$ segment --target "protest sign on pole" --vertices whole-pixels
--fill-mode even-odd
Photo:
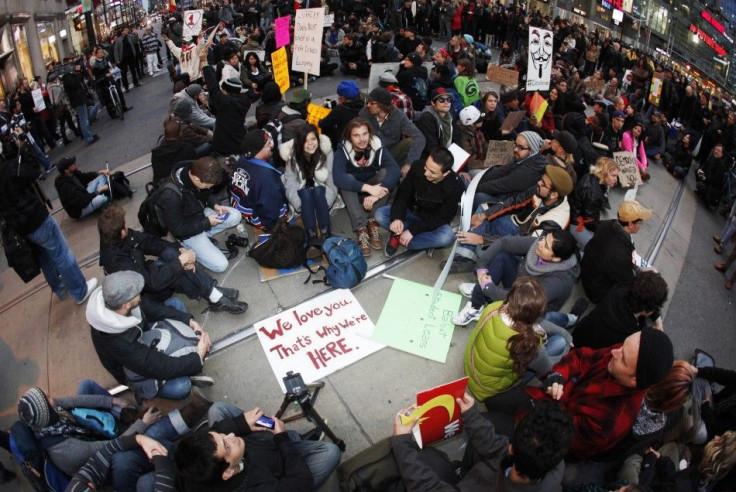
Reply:
[[[619,167],[619,182],[622,188],[627,188],[643,184],[641,178],[636,161],[634,152],[622,151],[613,153],[613,158]]]
[[[648,98],[648,101],[655,106],[658,107],[660,103],[661,94],[663,85],[664,74],[661,72],[654,72],[650,86],[650,90]]]
[[[516,87],[518,84],[518,77],[519,73],[517,71],[509,69],[496,65],[488,65],[487,70],[486,77],[488,81],[499,83],[501,85],[509,87]]]
[[[507,164],[513,156],[513,148],[515,141],[491,140],[488,143],[488,149],[485,160],[482,166],[471,166],[471,169],[476,168],[486,168],[494,166]]]
[[[274,75],[274,79],[280,89],[281,94],[283,94],[290,88],[290,84],[288,62],[285,47],[282,47],[271,54],[272,63],[272,67]]]
[[[279,48],[283,46],[288,45],[290,42],[289,25],[290,27],[290,16],[286,15],[275,19],[275,33],[276,47]]]
[[[383,348],[383,345],[369,339],[374,329],[374,325],[357,300],[349,289],[339,289],[325,294],[255,324],[255,330],[282,391],[286,391],[282,379],[288,371],[301,374],[306,384],[310,384]]]
[[[326,14],[324,18],[324,27],[331,27],[331,26],[334,22],[334,13],[329,13],[331,14]]]
[[[296,14],[295,20],[294,43],[294,48],[292,62],[292,70],[299,71],[315,75],[320,75],[320,63],[322,36],[325,12],[323,8],[310,8],[308,9],[299,9]]]
[[[553,57],[553,34],[551,31],[529,26],[529,32],[528,67],[526,89],[528,92],[541,90],[542,91],[549,90]]]
[[[194,37],[199,35],[202,29],[203,10],[189,10],[184,13],[182,27],[182,37]]]
[[[307,117],[306,119],[307,123],[314,125],[317,129],[320,134],[322,129],[319,126],[319,121],[325,118],[329,114],[331,110],[323,106],[311,103],[307,107]]]

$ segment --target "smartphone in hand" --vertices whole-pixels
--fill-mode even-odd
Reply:
[[[258,418],[259,419],[255,422],[255,426],[262,427],[272,430],[274,429],[275,425],[275,421],[272,419],[266,416],[262,416]]]

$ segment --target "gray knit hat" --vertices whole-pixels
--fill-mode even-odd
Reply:
[[[103,297],[106,305],[113,309],[117,309],[125,303],[136,297],[142,290],[144,286],[144,279],[142,275],[133,271],[121,271],[110,274],[104,278],[102,286]]]
[[[543,139],[538,133],[531,131],[525,131],[518,134],[521,136],[528,142],[530,149],[531,153],[537,153],[541,147],[544,143]]]
[[[174,108],[173,113],[177,118],[187,121],[191,118],[192,111],[191,105],[186,100],[180,100]]]
[[[231,77],[221,83],[221,88],[225,90],[230,94],[239,94],[243,92],[243,88],[242,83],[239,78]]]
[[[31,387],[20,399],[18,403],[18,414],[21,420],[27,425],[33,428],[43,428],[48,426],[58,420],[58,416],[48,400],[44,392],[39,387]]]
[[[187,94],[194,98],[198,97],[202,92],[203,90],[202,86],[199,84],[191,84],[184,90],[188,93]]]

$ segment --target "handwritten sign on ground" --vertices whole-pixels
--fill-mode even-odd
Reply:
[[[488,150],[486,156],[485,161],[481,166],[477,164],[472,168],[478,169],[507,164],[510,160],[512,158],[513,152],[514,141],[506,141],[490,140],[488,143]]]
[[[507,114],[505,119],[500,128],[502,131],[505,130],[511,131],[515,129],[520,124],[526,113],[527,112],[522,110],[520,111],[513,111]]]
[[[306,119],[307,123],[314,125],[318,130],[321,134],[321,130],[318,124],[320,120],[326,117],[330,113],[330,109],[316,104],[310,103],[307,107],[307,117]]]
[[[290,23],[290,16],[286,15],[275,19],[275,29],[276,47],[279,48],[286,45],[290,43],[289,27]]]
[[[488,65],[487,70],[486,77],[488,81],[495,82],[510,87],[514,87],[518,85],[518,77],[519,73],[515,70],[507,69],[497,65]]]
[[[642,184],[641,178],[636,161],[634,152],[621,151],[623,152],[613,152],[613,158],[620,168],[619,177],[619,182],[622,188],[628,188]]]
[[[441,290],[433,303],[432,301],[433,287],[401,279],[395,279],[389,295],[372,336],[373,340],[403,351],[439,362],[445,362],[452,338],[454,326],[451,320],[460,307],[461,299],[460,295]]]
[[[375,327],[357,300],[349,289],[340,289],[325,294],[257,323],[255,329],[267,358],[282,390],[285,391],[282,379],[288,371],[300,372],[307,384],[316,381],[381,349],[383,345],[369,339]]]
[[[272,62],[272,66],[274,74],[274,79],[280,89],[281,94],[283,94],[289,89],[290,85],[289,73],[287,57],[285,47],[282,47],[271,54]]]
[[[294,46],[292,64],[292,70],[300,71],[319,76],[320,72],[320,61],[322,36],[325,12],[323,8],[298,9],[295,17]]]

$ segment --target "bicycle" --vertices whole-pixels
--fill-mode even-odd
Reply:
[[[118,93],[117,83],[122,77],[120,69],[116,67],[115,69],[111,70],[112,82],[108,84],[108,89],[113,108],[114,108],[115,115],[119,117],[121,121],[124,120],[124,113],[119,92]]]

